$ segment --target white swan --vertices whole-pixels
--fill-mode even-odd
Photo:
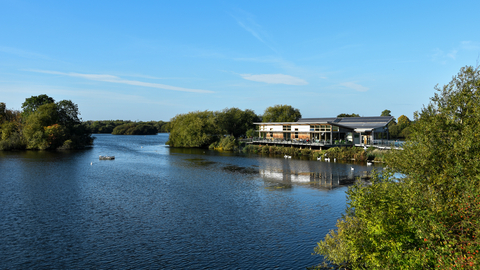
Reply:
[[[336,158],[334,158],[334,162],[336,162]]]
[[[351,167],[351,170],[354,171],[354,169],[355,168]]]
[[[367,162],[367,166],[370,166],[374,163],[371,162]]]

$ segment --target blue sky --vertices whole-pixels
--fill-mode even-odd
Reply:
[[[268,106],[287,104],[299,109],[304,117],[327,117],[345,113],[356,113],[362,116],[376,116],[388,108],[396,118],[403,114],[411,118],[435,93],[434,86],[447,84],[463,65],[476,65],[480,60],[480,31],[478,15],[480,1],[218,1],[26,1],[0,0],[0,102],[5,102],[10,109],[20,109],[25,98],[35,95],[46,94],[57,100],[69,99],[78,105],[83,120],[105,120],[116,119],[140,121],[159,120],[167,121],[175,115],[200,110],[220,110],[233,107],[251,109],[261,115]]]

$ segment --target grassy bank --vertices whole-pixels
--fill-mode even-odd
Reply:
[[[374,148],[369,148],[366,150],[360,147],[335,147],[325,150],[317,150],[303,149],[291,147],[273,146],[264,145],[266,146],[246,144],[240,142],[231,136],[226,136],[219,141],[212,143],[209,147],[210,150],[226,151],[240,151],[244,153],[279,155],[283,156],[286,155],[294,157],[308,157],[314,159],[318,159],[325,160],[325,158],[336,159],[339,161],[351,161],[353,160],[363,162],[368,161],[383,162],[385,155],[389,150],[382,150]]]
[[[336,159],[340,161],[349,161],[353,160],[358,161],[367,161],[384,162],[384,157],[388,150],[381,150],[373,148],[364,149],[359,147],[335,147],[325,150],[315,150],[295,148],[291,147],[272,146],[247,145],[240,150],[245,153],[267,154],[288,155],[293,157],[306,156],[315,159],[321,158],[323,161],[325,158]]]

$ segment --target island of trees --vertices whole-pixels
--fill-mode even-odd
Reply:
[[[1,134],[0,143],[0,150],[31,149],[43,150],[50,149],[77,149],[82,148],[93,143],[93,139],[85,124],[81,122],[79,115],[78,106],[70,100],[64,100],[57,102],[52,98],[46,95],[28,97],[22,105],[22,111],[11,110],[7,109],[5,103],[0,103],[0,130]]]
[[[167,132],[167,126],[168,122],[160,121],[138,122],[119,120],[105,120],[101,121],[86,121],[85,123],[87,127],[91,133],[109,133],[115,135],[153,135],[159,133],[163,133]]]

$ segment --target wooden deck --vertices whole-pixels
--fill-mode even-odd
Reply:
[[[402,146],[403,142],[394,141],[390,140],[374,140],[372,144],[354,144],[350,142],[344,143],[332,143],[329,141],[318,141],[296,140],[290,140],[290,141],[278,139],[271,139],[254,138],[248,139],[241,140],[248,144],[268,145],[275,146],[293,147],[314,149],[318,149],[335,147],[347,147],[351,146],[362,147],[372,147],[384,150],[396,149],[397,150],[403,150]]]

